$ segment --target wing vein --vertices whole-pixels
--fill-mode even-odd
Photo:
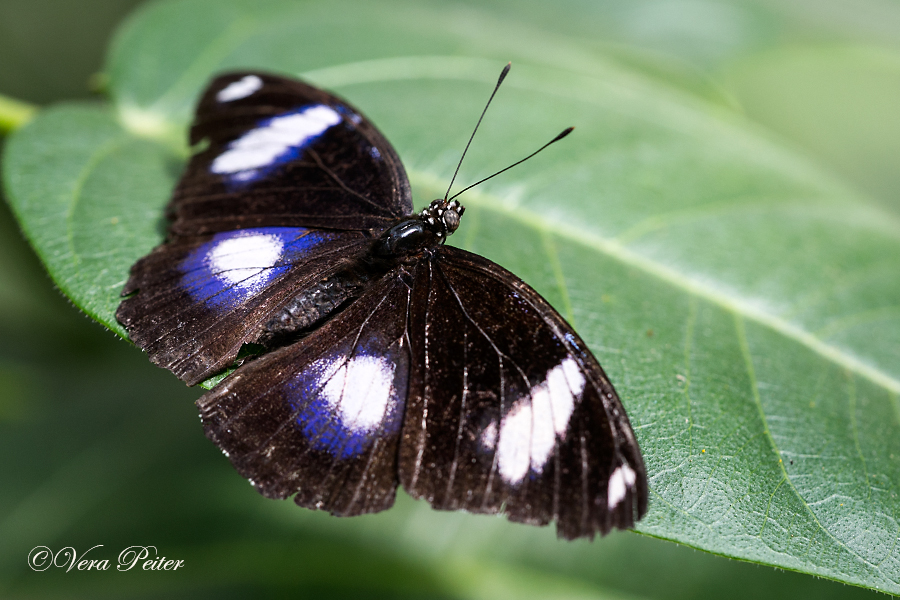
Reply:
[[[316,152],[310,148],[305,151],[311,156],[312,156],[317,165],[343,189],[350,194],[358,198],[364,202],[382,212],[383,208],[369,198],[347,186],[340,177],[337,176],[332,170],[327,167]]]
[[[445,493],[445,498],[451,497],[451,493],[458,465],[461,442],[463,435],[464,425],[466,420],[468,363],[467,362],[467,332],[464,328],[463,335],[463,381],[459,417],[459,425],[457,431],[453,460],[451,466]]]

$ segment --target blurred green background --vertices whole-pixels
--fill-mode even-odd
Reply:
[[[728,560],[631,533],[614,534],[593,545],[590,565],[560,542],[530,553],[517,546],[516,526],[485,517],[485,540],[462,539],[453,532],[464,515],[438,514],[400,495],[397,508],[387,514],[343,521],[260,498],[231,468],[202,433],[192,402],[200,394],[153,366],[140,353],[79,314],[55,290],[3,204],[0,208],[0,453],[0,597],[199,597],[536,598],[861,597],[875,594],[813,577]],[[887,0],[689,1],[548,2],[479,2],[477,7],[586,39],[654,77],[744,114],[896,213],[900,207],[900,5]],[[0,94],[39,104],[91,96],[91,76],[101,68],[105,47],[116,24],[140,3],[129,0],[0,0]],[[184,559],[187,567],[177,572],[32,572],[25,563],[29,550],[38,545],[84,551],[98,544],[97,557],[113,559],[125,546],[153,544],[168,557]],[[492,544],[490,562],[468,558],[485,544]],[[425,536],[416,525],[422,518],[441,527]]]

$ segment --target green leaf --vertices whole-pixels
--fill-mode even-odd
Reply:
[[[900,222],[733,113],[646,78],[585,44],[461,7],[387,2],[357,4],[194,0],[149,5],[119,33],[107,66],[113,102],[110,107],[62,106],[44,113],[9,139],[4,166],[6,192],[23,227],[57,283],[82,309],[121,334],[113,315],[129,264],[162,240],[162,207],[176,177],[192,103],[213,72],[237,68],[265,68],[304,76],[343,95],[367,113],[394,144],[406,164],[419,206],[441,193],[500,67],[510,58],[515,64],[459,176],[465,184],[524,155],[567,125],[576,125],[576,133],[531,162],[466,194],[467,216],[453,241],[495,260],[524,278],[566,315],[595,352],[623,397],[646,459],[651,481],[651,508],[637,530],[715,553],[806,572],[889,592],[900,592],[898,501],[900,486]],[[547,531],[484,525],[486,520],[459,514],[456,527],[492,546],[511,539],[534,550],[579,558],[586,574],[597,551],[588,544],[558,545]],[[375,535],[398,540],[394,518],[414,519],[424,532],[447,516],[401,508],[382,519]]]
[[[135,136],[118,125],[108,107],[72,104],[46,110],[9,139],[3,166],[7,195],[24,231],[60,289],[81,309],[123,337],[125,333],[114,317],[130,265],[161,240],[165,229],[163,210],[180,169],[180,160],[171,150],[155,142]]]

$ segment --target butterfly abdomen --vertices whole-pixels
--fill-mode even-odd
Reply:
[[[259,343],[271,344],[277,340],[315,328],[342,306],[354,299],[363,291],[370,280],[380,275],[355,263],[304,290],[291,299],[266,322]]]

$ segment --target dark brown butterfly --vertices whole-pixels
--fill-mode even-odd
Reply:
[[[192,386],[242,361],[235,371],[197,402],[206,433],[263,495],[345,516],[382,511],[393,504],[398,484],[438,509],[505,514],[512,520],[541,526],[556,520],[559,536],[576,539],[631,526],[647,511],[647,481],[642,457],[623,407],[603,370],[581,339],[550,305],[516,276],[478,255],[443,244],[458,225],[465,209],[454,199],[437,200],[414,214],[406,172],[391,145],[363,115],[344,100],[296,80],[245,71],[216,77],[202,96],[191,132],[191,144],[206,144],[190,161],[170,203],[168,240],[134,265],[116,316],[151,359]]]

